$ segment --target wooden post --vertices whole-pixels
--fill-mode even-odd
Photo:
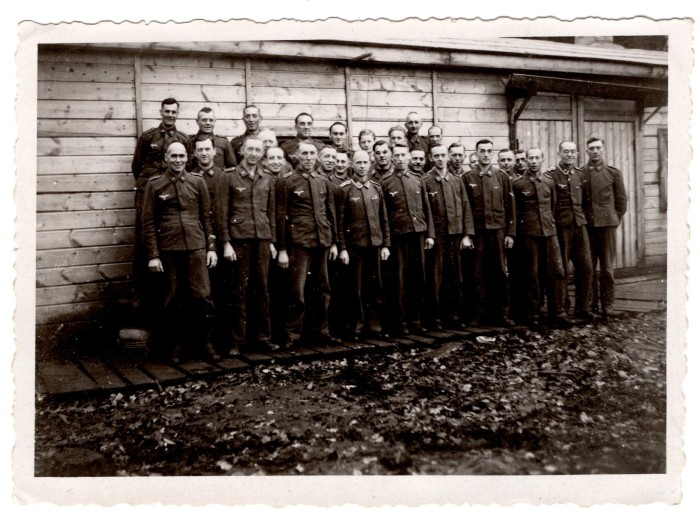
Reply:
[[[432,93],[433,115],[433,126],[439,126],[438,110],[439,106],[438,99],[438,89],[437,72],[433,68],[432,73]]]
[[[577,145],[579,153],[579,164],[582,165],[586,163],[585,143],[586,137],[585,135],[584,106],[583,100],[577,95],[573,95],[572,100],[572,116],[574,120],[573,131],[574,129],[574,140]]]
[[[251,62],[250,58],[245,58],[245,71],[244,75],[245,79],[245,92],[246,106],[252,105],[252,89],[251,66]]]
[[[351,97],[352,93],[351,82],[350,67],[346,66],[344,70],[345,78],[346,113],[347,134],[346,139],[348,149],[353,150],[353,135],[352,112],[352,102]]]
[[[136,133],[137,137],[141,135],[143,131],[143,120],[142,97],[142,78],[141,59],[141,55],[137,53],[134,57],[134,81],[135,103],[136,129]]]
[[[636,105],[637,113],[634,123],[634,149],[635,171],[635,188],[628,188],[628,194],[634,192],[630,196],[636,198],[636,224],[637,246],[637,261],[636,266],[641,267],[646,266],[646,248],[644,209],[645,196],[644,173],[642,162],[644,107],[644,102],[638,99]]]

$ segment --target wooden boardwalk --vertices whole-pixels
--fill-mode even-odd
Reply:
[[[523,332],[526,327],[518,326],[513,328],[493,327],[468,328],[462,331],[444,331],[384,340],[369,340],[355,343],[347,342],[340,345],[301,347],[288,352],[262,353],[247,353],[235,358],[226,358],[218,362],[192,361],[177,365],[148,357],[142,350],[118,351],[111,349],[98,356],[79,356],[69,360],[36,361],[36,394],[66,397],[85,394],[108,393],[146,388],[161,388],[167,385],[249,369],[253,366],[273,363],[284,364],[307,360],[346,357],[368,351],[395,350],[409,350],[415,347],[437,346],[449,341],[474,339],[478,336],[491,336],[507,332]],[[635,313],[653,311],[664,311],[666,307],[666,288],[665,273],[618,279],[616,290],[616,306],[619,311]]]

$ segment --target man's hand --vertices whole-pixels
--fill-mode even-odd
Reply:
[[[342,249],[344,250],[341,250],[338,258],[340,262],[346,265],[350,264],[349,263],[349,255],[347,249]]]
[[[274,259],[275,259],[277,255],[277,251],[274,245],[275,244],[270,243],[270,250],[271,258]]]
[[[461,249],[465,249],[469,248],[469,249],[473,248],[473,243],[468,235],[465,235],[462,240],[461,243],[460,247]]]
[[[282,250],[278,252],[277,258],[278,264],[280,268],[285,269],[289,267],[289,258],[286,250]]]
[[[224,244],[224,258],[229,261],[236,261],[237,257],[235,251],[231,245],[229,241]]]
[[[382,247],[380,251],[380,255],[381,261],[387,261],[390,255],[390,251],[389,248],[385,247]]]
[[[329,254],[329,258],[331,261],[335,260],[338,256],[338,249],[336,245],[334,243],[330,248]]]
[[[208,268],[215,268],[218,262],[218,257],[215,251],[207,251],[206,259]]]
[[[507,249],[511,249],[513,247],[514,243],[514,239],[513,237],[508,235],[508,236],[505,237],[505,246]]]
[[[434,239],[432,238],[426,238],[425,241],[425,248],[426,250],[430,250],[434,245]]]
[[[160,258],[154,258],[150,260],[149,259],[148,265],[149,271],[152,272],[164,272],[164,268]]]

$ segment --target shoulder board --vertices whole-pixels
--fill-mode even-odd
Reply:
[[[545,175],[547,173],[554,172],[556,169],[556,167],[551,167],[545,171]]]
[[[582,172],[582,168],[577,166],[574,166],[574,171]]]
[[[291,172],[283,173],[281,177],[284,179],[288,178],[289,177],[293,174],[294,171],[289,171]]]
[[[228,168],[224,168],[223,171],[228,173],[229,172],[235,172],[237,168],[238,167],[226,167]],[[264,170],[263,172],[265,172]]]
[[[607,165],[607,168],[614,171],[620,172],[621,171],[617,168],[613,166],[609,165]]]
[[[201,177],[204,175],[200,172],[190,172],[187,174],[190,174],[194,176]]]
[[[393,176],[393,173],[391,172],[386,174],[380,179],[384,180],[389,178]]]
[[[350,184],[352,182],[349,180],[347,180],[339,184],[339,187],[344,187]]]
[[[369,180],[371,184],[373,184],[379,187],[381,187],[381,184],[380,183],[373,180]]]
[[[194,139],[196,136],[196,134],[190,134],[192,135],[187,135],[189,140],[194,140]]]
[[[548,173],[551,171],[547,171],[543,173],[543,177],[545,177],[549,179],[552,179],[553,181],[553,177]]]

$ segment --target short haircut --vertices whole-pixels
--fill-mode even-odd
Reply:
[[[604,146],[605,144],[605,143],[603,139],[595,136],[591,136],[586,142],[586,146],[587,146],[591,143],[596,141],[600,141]]]
[[[377,140],[373,145],[373,149],[372,147],[373,152],[377,150],[375,149],[379,146],[386,145],[389,149],[390,147],[390,145],[388,141],[384,140]]]
[[[478,156],[476,152],[473,152],[469,154],[468,159],[471,161],[472,158],[478,158]]]
[[[258,114],[260,114],[260,110],[257,106],[253,105],[248,105],[243,108],[243,112],[242,112],[245,116],[245,112],[249,109],[253,109],[257,110]]]
[[[347,133],[347,128],[346,124],[340,121],[335,121],[329,128],[329,133],[332,133],[332,130],[334,126],[339,125],[343,126],[343,127]]]
[[[448,146],[448,151],[454,148],[460,148],[464,149],[466,155],[466,149],[462,143],[460,142],[454,142]]]
[[[408,152],[409,147],[408,144],[402,143],[396,143],[392,148],[392,154],[396,149],[400,148],[404,148]]]
[[[212,108],[207,106],[205,106],[198,111],[198,117],[200,113],[212,113],[214,112]]]
[[[247,136],[245,137],[241,146],[241,150],[244,150],[248,141],[253,140],[260,141],[262,145],[262,141],[259,137],[259,135],[252,136],[251,134],[251,136]]]
[[[214,147],[213,141],[211,138],[207,137],[206,138],[198,139],[195,140],[194,145],[195,151],[196,149],[197,143],[202,143],[208,141],[209,141],[213,149]]]
[[[373,138],[376,139],[376,135],[373,130],[368,129],[364,129],[360,131],[358,136],[358,140],[362,138],[365,134],[369,134],[372,135]]]
[[[514,155],[525,154],[526,154],[526,151],[522,149],[517,149],[513,151],[514,153]]]
[[[405,136],[406,136],[406,130],[404,127],[398,126],[394,126],[390,128],[388,132],[388,136],[391,136],[392,132],[399,131]]]
[[[311,117],[312,122],[314,121],[313,117],[311,114],[304,112],[302,112],[297,115],[295,119],[295,125],[297,125],[299,120],[302,116],[308,116],[310,119]]]
[[[168,97],[161,102],[161,108],[166,105],[170,105],[174,104],[178,106],[179,109],[179,103],[175,98],[169,97]]]
[[[577,148],[578,148],[576,144],[573,140],[562,140],[558,145],[558,150],[561,150],[562,146],[566,143],[571,143]]]
[[[337,153],[337,150],[333,147],[329,145],[324,145],[318,152],[319,155],[321,155],[325,150],[329,150],[335,153]]]
[[[265,153],[265,157],[267,157],[272,150],[276,150],[284,156],[284,151],[278,146],[270,146]]]
[[[491,139],[485,138],[478,141],[477,141],[475,146],[475,150],[478,150],[480,145],[485,144],[489,144],[493,145],[493,143]]]
[[[531,147],[527,149],[527,153],[525,153],[529,155],[529,152],[534,150],[539,151],[542,156],[543,154],[543,150],[539,147]]]
[[[419,148],[414,148],[410,150],[409,154],[415,152],[421,152],[425,157],[425,151],[423,149]]]
[[[509,153],[513,153],[513,151],[509,149],[501,149],[498,153],[499,157],[502,154]]]
[[[415,115],[419,118],[418,119],[422,121],[422,119],[418,113],[419,112],[413,111],[412,111],[407,114],[406,118],[408,121],[408,119],[411,115]]]
[[[440,134],[443,134],[443,131],[441,127],[434,125],[435,126],[431,126],[428,130],[428,135],[434,129],[438,129],[440,132]]]

